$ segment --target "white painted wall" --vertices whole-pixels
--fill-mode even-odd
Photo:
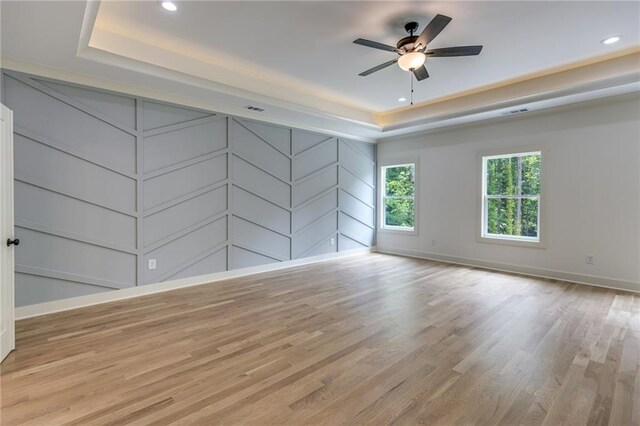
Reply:
[[[377,249],[498,268],[640,291],[640,98],[626,96],[595,105],[581,106],[538,115],[532,113],[500,122],[379,142],[378,161],[383,162],[396,158],[403,159],[420,157],[420,180],[419,236],[410,236],[378,232]],[[549,148],[547,160],[547,211],[548,243],[546,248],[526,248],[484,243],[476,241],[478,206],[479,176],[477,151],[496,148],[543,144]],[[585,254],[595,255],[595,265],[585,264]]]

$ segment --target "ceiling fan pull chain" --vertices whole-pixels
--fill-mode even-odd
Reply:
[[[413,105],[413,96],[414,92],[413,83],[413,72],[411,72],[410,75],[410,87],[411,91],[410,96],[410,105]]]

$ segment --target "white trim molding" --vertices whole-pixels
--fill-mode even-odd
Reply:
[[[371,249],[367,247],[314,256],[302,259],[293,260],[272,264],[262,265],[180,279],[134,287],[47,302],[19,307],[15,311],[15,319],[18,320],[50,314],[85,307],[169,291],[189,287],[218,282],[226,280],[316,263],[333,259],[357,255],[371,252]]]
[[[483,260],[481,259],[467,258],[423,251],[384,246],[377,246],[372,250],[376,252],[430,260],[466,266],[477,267],[502,272],[516,273],[539,278],[553,279],[586,285],[640,293],[640,282],[621,280],[613,278],[574,273],[570,272],[539,268],[535,267]]]

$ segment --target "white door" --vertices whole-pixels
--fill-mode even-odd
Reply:
[[[14,310],[14,247],[20,242],[14,239],[13,171],[13,134],[12,111],[0,103],[0,363],[15,347]]]

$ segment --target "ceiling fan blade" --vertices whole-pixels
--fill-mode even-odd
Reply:
[[[392,52],[396,52],[397,49],[395,47],[381,43],[373,41],[360,38],[356,40],[353,43],[368,47]]]
[[[397,62],[397,58],[393,60],[389,61],[377,66],[363,72],[358,75],[360,76],[367,76],[373,73],[392,65]]]
[[[429,77],[429,75],[425,66],[423,65],[419,68],[414,70],[413,73],[417,80],[420,81],[425,79]]]
[[[414,45],[420,44],[425,47],[448,25],[452,18],[444,15],[438,14],[429,23],[422,32],[416,41]]]
[[[445,57],[468,56],[472,56],[480,54],[483,47],[482,45],[475,45],[471,46],[464,46],[452,47],[436,49],[432,49],[425,52],[426,55],[434,57]]]

